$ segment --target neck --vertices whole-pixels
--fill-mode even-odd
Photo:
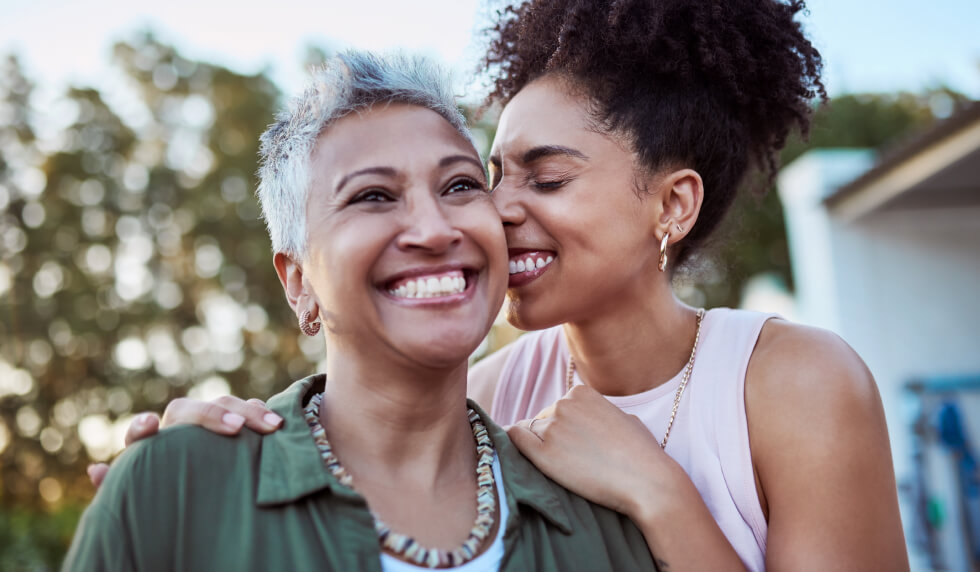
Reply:
[[[668,282],[664,276],[653,293],[648,286],[625,294],[598,311],[591,312],[587,318],[564,324],[563,329],[578,372],[584,382],[604,395],[617,396],[636,394],[666,383],[682,370],[689,358],[696,332],[696,310],[675,299]]]
[[[409,365],[403,360],[378,358],[378,351],[369,356],[351,351],[345,347],[328,347],[328,370],[321,415],[321,422],[338,457],[358,483],[378,482],[411,484],[418,488],[437,488],[447,482],[472,473],[476,455],[473,438],[465,408],[467,361],[442,368],[431,368]]]

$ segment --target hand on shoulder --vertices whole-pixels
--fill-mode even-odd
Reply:
[[[239,433],[244,425],[259,433],[270,433],[275,431],[282,425],[282,418],[267,408],[261,400],[255,399],[243,400],[237,397],[228,395],[219,397],[209,402],[186,398],[179,398],[168,403],[162,419],[154,413],[142,413],[136,416],[130,424],[125,437],[125,444],[128,448],[132,443],[154,437],[160,429],[183,424],[200,426],[214,433],[225,435],[234,435]],[[88,467],[87,472],[91,482],[99,489],[111,468],[105,463],[96,463]]]

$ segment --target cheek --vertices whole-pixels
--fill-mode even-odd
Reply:
[[[318,237],[322,246],[318,251],[318,263],[323,268],[319,276],[324,282],[321,286],[341,297],[355,295],[364,288],[357,286],[369,279],[372,266],[383,253],[386,243],[387,232],[392,226],[379,221],[369,220],[325,230]]]
[[[493,203],[489,199],[479,203],[469,205],[459,210],[456,224],[460,228],[464,228],[468,234],[474,237],[480,245],[490,256],[506,250],[503,228],[500,216]]]
[[[508,270],[507,244],[502,223],[494,208],[488,201],[481,209],[471,209],[458,220],[459,227],[465,229],[464,233],[472,240],[485,257],[489,273],[490,296],[498,297],[501,301],[509,275]]]

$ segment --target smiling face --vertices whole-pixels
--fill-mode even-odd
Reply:
[[[385,351],[433,368],[459,365],[476,348],[489,329],[502,301],[507,277],[505,244],[499,218],[487,193],[482,166],[474,147],[437,113],[421,107],[393,103],[349,115],[332,124],[319,138],[311,160],[312,178],[307,207],[308,249],[302,268],[303,291],[316,301],[333,343],[382,356]]]
[[[657,269],[659,246],[654,227],[661,213],[659,202],[637,194],[634,156],[622,141],[598,132],[590,121],[585,100],[573,94],[566,83],[554,77],[543,77],[521,90],[503,111],[491,154],[490,165],[492,196],[504,223],[510,258],[508,321],[523,329],[540,329],[571,321],[587,320],[648,290],[652,281],[664,281]]]

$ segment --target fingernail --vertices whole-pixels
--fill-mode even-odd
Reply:
[[[264,415],[263,420],[267,423],[273,426],[278,427],[282,423],[283,419],[279,415],[270,412]]]
[[[144,413],[137,416],[135,421],[137,425],[141,426],[145,426],[148,422],[149,418],[150,417],[148,413]]]
[[[87,474],[91,480],[93,477],[93,472],[96,468],[94,464],[91,464],[87,466],[86,470]]]
[[[244,423],[245,419],[240,415],[233,413],[227,413],[222,416],[222,420],[223,424],[230,428],[238,430]]]

